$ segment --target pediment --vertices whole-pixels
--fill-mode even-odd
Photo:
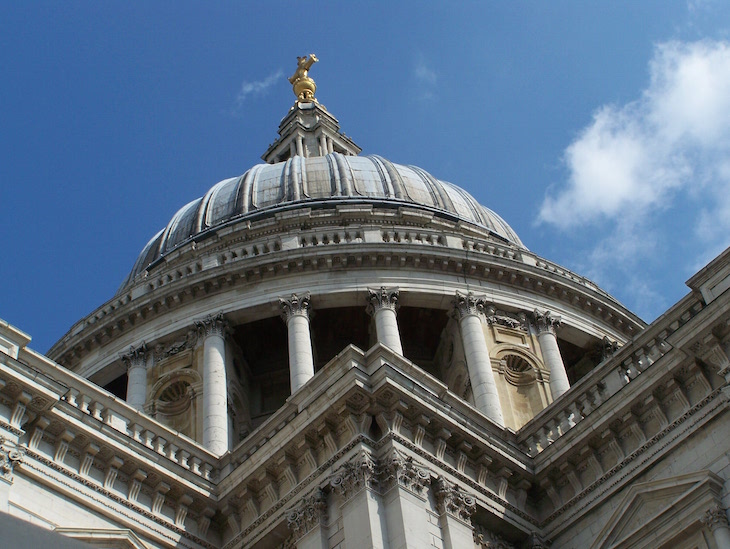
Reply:
[[[128,529],[60,528],[56,528],[55,531],[66,536],[101,549],[107,548],[122,549],[148,549],[148,545],[143,542],[134,532]]]
[[[722,482],[718,477],[709,471],[701,471],[696,473],[636,484],[630,488],[614,513],[591,547],[591,549],[616,549],[642,546],[642,540],[646,538],[656,545],[658,536],[664,530],[678,532],[683,523],[689,524],[698,520],[699,514],[693,515],[691,510],[708,508],[717,498],[721,492]]]

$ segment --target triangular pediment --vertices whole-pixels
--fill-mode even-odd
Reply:
[[[680,515],[685,523],[692,517],[686,510],[696,507],[708,507],[719,494],[722,488],[721,480],[710,471],[701,471],[696,473],[636,484],[630,488],[608,522],[591,547],[591,549],[615,549],[642,546],[641,542],[643,538],[653,537],[668,524],[678,524],[675,515]]]
[[[132,530],[126,529],[62,528],[56,528],[55,532],[98,548],[133,549],[148,549],[148,545],[141,540]]]

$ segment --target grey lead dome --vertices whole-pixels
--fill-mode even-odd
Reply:
[[[396,164],[379,156],[352,156],[334,152],[324,156],[310,157],[295,156],[283,162],[256,165],[241,176],[224,180],[216,184],[202,197],[191,202],[179,210],[163,230],[156,234],[139,255],[132,271],[120,288],[124,289],[151,264],[184,243],[230,223],[272,214],[278,211],[300,207],[333,207],[345,201],[376,204],[383,207],[405,205],[422,208],[443,216],[465,221],[483,227],[498,237],[520,248],[525,248],[514,230],[496,213],[480,204],[466,191],[450,183],[437,179],[421,168]]]

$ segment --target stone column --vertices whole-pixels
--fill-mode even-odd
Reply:
[[[463,294],[457,291],[454,303],[455,309],[455,315],[459,322],[466,361],[475,402],[475,406],[484,414],[500,426],[504,426],[503,416],[482,324],[482,318],[485,301],[483,297],[477,297],[473,293]]]
[[[313,356],[309,320],[310,295],[309,291],[301,296],[293,293],[289,299],[280,299],[282,315],[287,325],[291,390],[292,394],[314,376]]]
[[[377,290],[368,288],[368,313],[374,317],[376,328],[377,341],[388,347],[400,355],[403,355],[402,346],[397,322],[396,311],[398,304],[399,292],[398,288],[388,289],[384,286]]]
[[[203,445],[213,453],[221,455],[227,451],[229,438],[228,431],[227,388],[225,352],[225,336],[228,326],[222,314],[214,316],[210,315],[206,319],[196,322],[203,345]]]
[[[140,411],[144,410],[144,405],[146,401],[147,377],[146,359],[147,351],[144,341],[138,348],[131,347],[128,353],[122,356],[123,361],[127,364],[128,381],[127,386],[126,400],[129,405]]]
[[[435,484],[434,490],[439,514],[439,521],[442,529],[444,546],[445,549],[457,549],[471,546],[473,542],[473,529],[471,523],[471,517],[476,510],[476,502],[475,498],[463,492],[457,487],[446,481],[443,477],[439,477]]]
[[[549,311],[541,312],[536,309],[533,314],[535,325],[537,329],[538,338],[544,362],[550,371],[550,387],[553,400],[555,400],[570,388],[566,370],[563,362],[557,342],[556,334],[556,330],[560,325],[561,321],[559,317],[552,316]]]
[[[727,513],[721,506],[715,505],[707,511],[701,520],[706,527],[710,529],[717,545],[718,549],[730,549],[730,527],[728,523]]]

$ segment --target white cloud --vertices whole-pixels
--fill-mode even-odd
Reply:
[[[438,79],[437,73],[428,65],[424,56],[420,53],[413,68],[413,77],[417,83],[418,89],[416,96],[422,101],[432,101],[435,97],[434,89]]]
[[[265,94],[271,86],[277,83],[283,76],[283,71],[280,69],[262,80],[254,81],[244,81],[241,86],[235,100],[234,112],[239,110],[250,96],[259,96]]]
[[[615,218],[642,210],[668,207],[678,191],[691,185],[727,182],[727,176],[719,168],[730,146],[730,45],[723,42],[701,42],[689,44],[670,42],[658,46],[650,66],[651,82],[639,100],[620,106],[603,106],[595,113],[592,122],[566,150],[564,160],[569,174],[567,184],[545,198],[538,219],[566,229],[598,220]]]
[[[565,150],[563,159],[567,174],[566,182],[549,190],[541,206],[538,221],[565,230],[611,227],[591,250],[582,252],[582,264],[599,282],[609,285],[622,285],[638,302],[654,299],[651,288],[632,278],[645,261],[666,262],[663,269],[677,269],[668,256],[681,248],[696,255],[686,258],[683,263],[708,260],[728,245],[730,230],[730,42],[702,41],[692,43],[670,42],[658,45],[649,66],[650,83],[637,100],[623,105],[604,105],[595,112],[592,121]]]
[[[426,65],[425,60],[420,59],[416,65],[414,69],[414,75],[418,81],[425,84],[434,85],[437,80],[437,75],[435,71]]]

